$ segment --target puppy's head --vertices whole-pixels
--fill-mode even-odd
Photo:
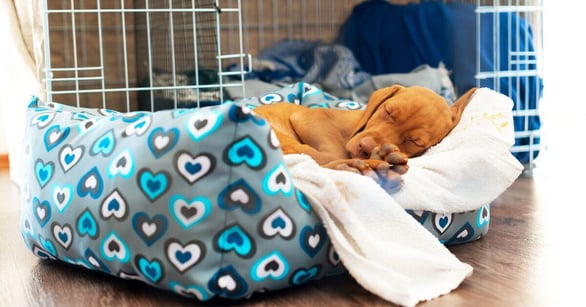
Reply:
[[[388,143],[397,145],[401,151],[409,157],[419,156],[432,146],[438,143],[457,125],[466,106],[475,89],[473,88],[463,95],[450,107],[441,96],[429,89],[422,87],[406,87],[395,85],[374,92],[368,102],[366,109],[346,146],[346,150],[355,158],[368,158],[375,147]]]

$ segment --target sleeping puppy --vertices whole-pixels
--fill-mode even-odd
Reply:
[[[470,90],[462,96],[450,107],[443,98],[431,90],[423,87],[406,87],[396,85],[374,91],[364,110],[345,110],[307,107],[289,103],[280,103],[257,107],[253,111],[269,122],[276,134],[284,154],[307,154],[323,167],[339,170],[348,170],[372,177],[387,191],[392,192],[399,190],[403,183],[401,175],[407,172],[408,168],[407,164],[408,158],[423,154],[427,149],[441,141],[458,124],[463,111],[475,89]]]

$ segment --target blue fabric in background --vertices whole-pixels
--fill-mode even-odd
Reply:
[[[537,110],[543,87],[543,81],[539,76],[512,77],[482,80],[478,85],[475,78],[477,66],[476,58],[477,50],[476,16],[474,4],[451,3],[445,4],[439,1],[425,1],[418,4],[395,5],[383,0],[370,0],[357,5],[341,28],[336,42],[349,48],[365,71],[374,75],[390,73],[405,73],[422,64],[428,64],[435,67],[442,61],[452,73],[451,77],[458,94],[463,93],[470,88],[476,86],[492,88],[510,97],[515,102],[515,110]],[[509,50],[534,52],[533,34],[529,24],[516,13],[500,13],[496,19],[494,14],[483,13],[480,20],[481,26],[480,57],[481,71],[534,70],[536,64],[517,64],[518,57],[509,56]],[[515,131],[538,131],[541,126],[540,116],[536,115],[527,117],[519,116],[514,117]],[[536,150],[531,158],[529,152],[516,152],[512,153],[523,163],[527,163],[538,155]],[[530,141],[529,137],[517,137],[515,145],[528,145]],[[537,136],[532,144],[539,144],[540,140]],[[495,23],[498,27],[498,33],[494,33]],[[499,38],[498,42],[493,41],[495,36]]]
[[[420,4],[400,5],[395,5],[383,0],[371,0],[362,3],[354,7],[352,13],[341,28],[337,42],[350,48],[365,71],[374,75],[392,73],[406,73],[423,64],[427,64],[433,67],[437,67],[439,63],[444,62],[449,68],[449,33],[445,31],[447,27],[447,7],[440,2],[425,2]]]
[[[287,40],[275,44],[269,48],[263,50],[257,55],[257,59],[271,64],[273,67],[262,70],[254,70],[254,76],[247,76],[250,78],[255,77],[266,82],[286,82],[291,83],[300,81],[308,83],[320,83],[330,94],[341,95],[340,91],[349,91],[372,77],[369,73],[364,72],[350,50],[343,45],[301,40]]]

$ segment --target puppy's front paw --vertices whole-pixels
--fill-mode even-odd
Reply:
[[[380,161],[373,169],[375,170],[378,179],[379,180],[375,179],[383,189],[390,193],[398,191],[403,185],[403,181],[402,174],[406,173],[408,168],[406,164],[402,165],[394,164],[390,164],[384,161]]]
[[[370,160],[381,160],[391,165],[392,170],[400,174],[405,174],[408,170],[408,156],[400,151],[399,147],[393,144],[386,143],[381,146],[376,146],[371,153]]]

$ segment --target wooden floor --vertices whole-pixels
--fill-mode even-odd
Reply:
[[[564,185],[565,179],[553,176],[535,175],[531,177],[522,176],[492,204],[490,229],[487,236],[476,242],[450,248],[458,258],[474,267],[474,274],[452,293],[422,304],[420,306],[568,306],[585,305],[586,277],[583,228],[586,203],[583,198],[573,198],[583,187],[576,180]],[[38,261],[25,247],[20,236],[18,224],[19,208],[19,192],[15,185],[11,184],[6,170],[0,170],[0,306],[192,306],[198,302],[163,291],[156,290],[137,282],[130,282],[52,262]],[[388,306],[389,304],[364,290],[349,276],[344,276],[320,280],[301,287],[260,295],[243,302],[229,302],[222,300],[213,300],[204,305],[228,304],[254,306]]]

